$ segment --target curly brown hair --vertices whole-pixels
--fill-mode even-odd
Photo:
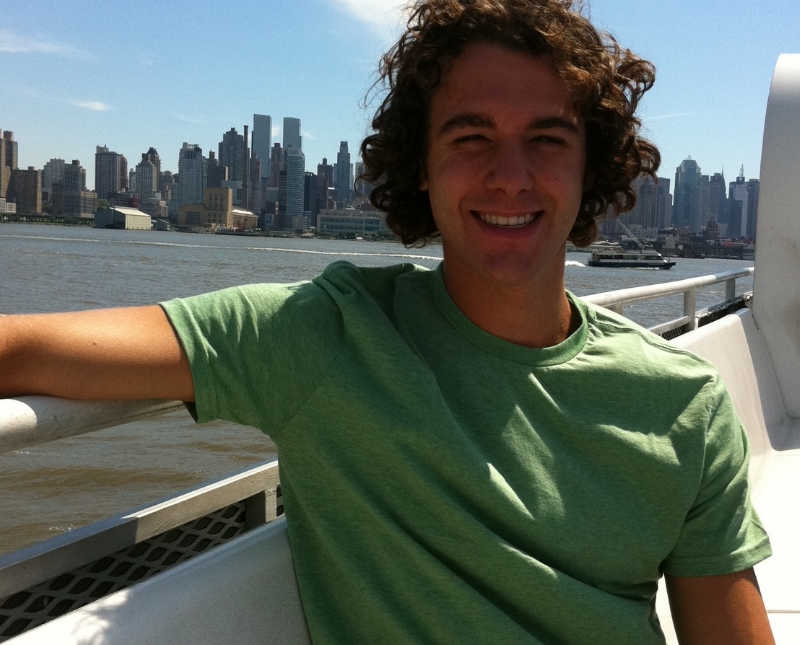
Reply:
[[[568,238],[578,246],[587,246],[597,237],[597,220],[610,211],[623,212],[634,207],[636,197],[631,185],[634,178],[645,173],[655,178],[661,157],[656,146],[637,135],[642,122],[634,115],[642,95],[653,86],[656,71],[651,63],[620,47],[611,35],[598,32],[582,13],[582,2],[571,0],[417,0],[411,7],[406,31],[381,60],[378,81],[389,88],[371,123],[375,133],[365,138],[360,149],[365,168],[362,178],[375,185],[369,197],[373,205],[387,213],[387,224],[406,245],[422,244],[438,234],[427,193],[418,187],[425,170],[429,108],[434,93],[453,60],[470,44],[479,41],[497,44],[535,56],[548,55],[557,74],[567,83],[586,128],[588,177],[578,215]]]

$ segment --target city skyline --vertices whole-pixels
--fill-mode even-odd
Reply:
[[[286,115],[302,120],[301,142],[308,169],[335,157],[341,141],[348,141],[353,163],[359,160],[358,148],[377,102],[362,110],[361,102],[374,78],[378,57],[398,35],[402,19],[396,3],[383,0],[309,0],[288,5],[243,3],[241,12],[228,16],[211,5],[183,2],[151,12],[78,4],[72,13],[54,12],[44,3],[8,7],[0,35],[0,62],[9,99],[5,104],[0,128],[13,131],[20,144],[19,166],[41,168],[51,158],[78,159],[87,170],[87,186],[94,187],[94,147],[105,146],[126,156],[130,168],[150,146],[159,151],[162,168],[176,171],[183,141],[199,145],[207,156],[230,127],[252,126],[253,113],[272,116],[271,141],[283,141],[281,126]],[[800,24],[800,8],[785,0],[777,0],[769,7],[755,7],[740,0],[702,8],[681,0],[666,7],[621,0],[613,6],[589,5],[590,18],[601,28],[609,29],[623,45],[656,63],[658,80],[640,108],[645,133],[662,149],[661,175],[669,177],[687,156],[697,159],[706,175],[724,171],[728,182],[743,163],[747,177],[758,177],[764,111],[772,70],[778,53],[796,48],[793,25]]]

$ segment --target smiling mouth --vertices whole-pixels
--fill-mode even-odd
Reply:
[[[501,228],[513,229],[516,228],[523,228],[534,222],[542,213],[541,211],[522,213],[513,215],[471,210],[471,214],[485,224]]]

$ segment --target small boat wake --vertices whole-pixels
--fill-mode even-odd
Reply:
[[[572,260],[568,260],[566,261],[565,262],[565,267],[573,267],[586,268],[586,265],[582,263],[579,261]]]

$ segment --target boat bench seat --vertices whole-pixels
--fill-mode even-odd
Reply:
[[[800,422],[788,416],[781,389],[767,345],[750,309],[744,309],[675,339],[673,344],[689,350],[712,362],[717,368],[730,393],[739,416],[748,434],[751,455],[750,472],[752,501],[771,539],[774,555],[756,566],[757,575],[773,629],[778,643],[791,642],[800,631],[800,597],[796,585],[800,575],[800,515],[791,506],[800,487]],[[663,601],[658,608],[662,614]]]
[[[97,645],[147,644],[202,645],[269,643],[291,645],[311,643],[298,594],[284,519],[279,519],[132,587],[119,591],[22,634],[8,642],[17,645],[74,645],[90,643]]]

